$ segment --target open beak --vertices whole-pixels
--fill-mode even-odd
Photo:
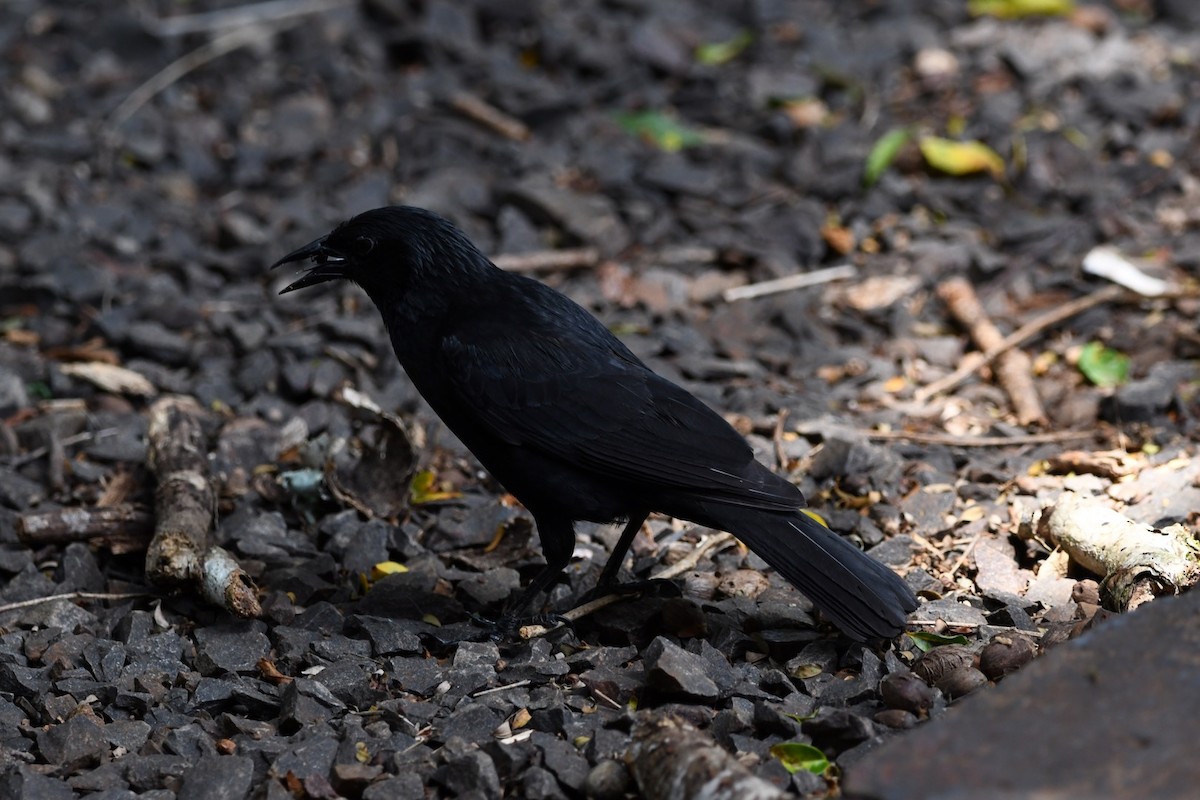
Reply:
[[[303,276],[280,291],[280,295],[286,293],[318,284],[346,277],[347,259],[340,253],[327,247],[325,243],[328,237],[322,237],[290,253],[272,265],[271,270],[285,264],[313,259],[314,263]]]

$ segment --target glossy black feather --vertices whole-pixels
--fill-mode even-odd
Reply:
[[[366,212],[281,260],[280,264],[312,258],[315,266],[292,286],[297,288],[340,277],[358,282],[379,308],[402,366],[429,404],[490,472],[529,509],[536,519],[549,566],[536,578],[526,596],[546,586],[568,561],[573,547],[572,520],[631,520],[633,526],[655,509],[735,534],[805,593],[847,633],[860,639],[891,637],[902,631],[905,613],[917,607],[914,596],[897,576],[803,513],[804,499],[800,491],[756,461],[748,444],[723,419],[688,392],[651,371],[592,315],[563,295],[534,280],[499,270],[447,221],[420,208],[392,207]]]

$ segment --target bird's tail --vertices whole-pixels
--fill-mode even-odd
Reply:
[[[893,638],[904,630],[906,615],[917,608],[918,603],[912,592],[898,575],[802,511],[782,512],[734,507],[708,502],[701,515],[680,515],[704,525],[729,532],[741,540],[805,595],[846,634],[860,641]]]

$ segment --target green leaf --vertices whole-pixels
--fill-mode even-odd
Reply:
[[[919,139],[918,146],[927,164],[933,168],[951,175],[960,176],[988,172],[998,180],[1004,177],[1004,161],[994,150],[978,140],[960,141],[930,136],[926,136]]]
[[[48,400],[53,398],[53,393],[49,385],[41,381],[36,381],[27,384],[27,393],[32,397],[39,400]]]
[[[777,758],[789,773],[794,773],[804,770],[821,776],[830,766],[830,762],[821,750],[808,744],[797,742],[785,742],[774,745],[770,748],[771,755]]]
[[[863,179],[864,186],[868,188],[874,185],[882,174],[893,162],[901,150],[911,140],[912,132],[907,128],[897,128],[889,131],[878,140],[872,148],[866,160]]]
[[[1093,341],[1084,346],[1080,354],[1078,366],[1083,375],[1094,384],[1101,387],[1114,387],[1127,382],[1131,361],[1130,357],[1099,342]]]
[[[949,636],[925,631],[911,631],[906,634],[921,652],[928,652],[937,646],[950,645],[965,645],[969,643],[967,638],[962,635]]]
[[[676,152],[686,147],[697,145],[705,141],[704,135],[681,124],[672,117],[662,112],[654,111],[617,114],[616,118],[619,125],[627,132],[643,139],[668,152]]]
[[[753,40],[752,33],[743,30],[731,39],[721,42],[709,43],[698,46],[695,50],[694,57],[699,63],[707,65],[722,65],[736,58]]]
[[[1074,0],[968,0],[968,11],[973,16],[990,16],[1006,19],[1015,19],[1033,16],[1064,16],[1070,14],[1075,8]]]

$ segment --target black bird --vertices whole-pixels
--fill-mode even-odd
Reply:
[[[754,459],[750,446],[728,423],[687,391],[653,372],[591,314],[562,294],[530,278],[500,270],[451,222],[427,210],[399,205],[364,212],[272,265],[312,260],[312,267],[281,294],[340,278],[358,283],[379,309],[402,367],[431,407],[489,471],[535,518],[547,564],[500,623],[509,625],[566,568],[573,552],[575,520],[627,523],[601,575],[599,586],[614,584],[630,543],[650,512],[655,511],[734,534],[791,582],[848,635],[860,640],[895,637],[904,629],[906,613],[916,609],[917,601],[900,577],[804,513],[803,493]]]

